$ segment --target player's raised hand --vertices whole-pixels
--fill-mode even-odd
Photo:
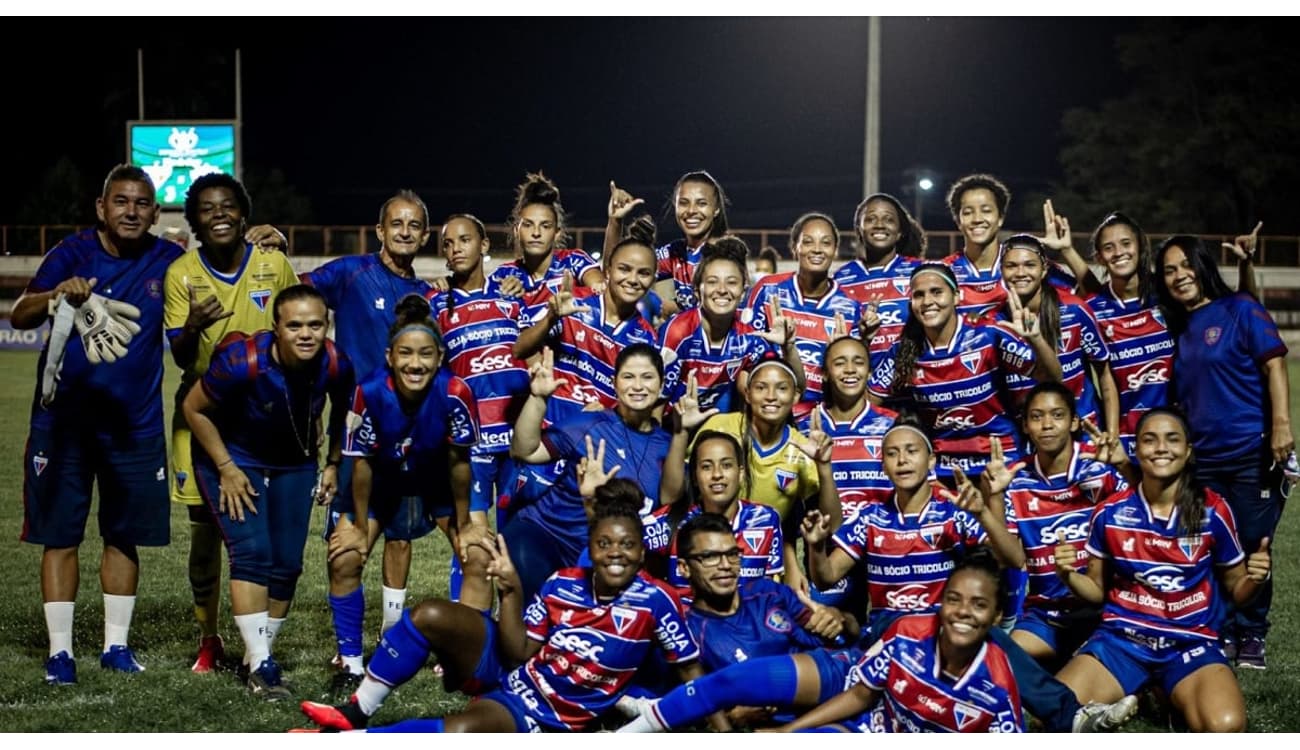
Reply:
[[[1010,315],[1006,325],[1017,335],[1026,341],[1041,339],[1042,334],[1037,315],[1032,312],[1025,307],[1015,292],[1009,290],[1007,300]]]
[[[1252,231],[1248,234],[1236,236],[1232,243],[1222,242],[1223,248],[1232,252],[1240,261],[1253,262],[1258,245],[1258,234],[1262,226],[1262,221],[1259,221]]]
[[[554,371],[554,352],[548,347],[544,347],[539,358],[530,366],[529,370],[531,395],[544,399],[553,394],[563,380],[556,377]]]
[[[795,320],[783,314],[779,294],[772,294],[767,303],[767,330],[761,330],[755,331],[761,338],[779,347],[783,347],[788,343],[792,343],[795,339],[797,324]]]
[[[497,283],[497,288],[500,295],[509,298],[522,298],[526,290],[522,281],[519,277],[512,274],[506,274]]]
[[[635,198],[627,191],[618,187],[612,179],[610,185],[610,196],[607,209],[608,217],[621,221],[633,210],[644,203],[643,199]]]
[[[1102,430],[1091,418],[1086,417],[1081,420],[1082,428],[1092,441],[1095,447],[1095,459],[1100,462],[1116,466],[1122,466],[1128,463],[1128,457],[1118,436]]]
[[[987,507],[984,497],[960,467],[953,467],[953,477],[956,487],[955,491],[944,488],[939,489],[939,494],[951,501],[961,509],[977,517],[984,513]]]
[[[606,443],[603,438],[594,446],[590,434],[585,436],[586,454],[580,459],[576,468],[580,497],[587,498],[594,498],[597,490],[608,482],[620,469],[622,465],[615,465],[608,470],[604,470],[605,462]]]
[[[699,388],[695,371],[693,369],[688,375],[685,395],[677,401],[673,409],[678,415],[682,428],[689,431],[696,429],[711,417],[719,413],[719,408],[700,409],[700,403]]]
[[[230,317],[234,314],[233,310],[228,311],[224,309],[220,302],[214,294],[210,294],[202,300],[198,299],[197,293],[188,280],[185,282],[189,298],[189,310],[185,324],[185,328],[195,332],[204,330],[217,321]]]
[[[283,252],[288,250],[288,241],[286,236],[274,226],[267,224],[253,226],[247,230],[244,238],[248,243],[268,249],[276,249]]]
[[[1043,203],[1044,225],[1044,235],[1039,238],[1042,244],[1048,249],[1060,253],[1072,248],[1072,236],[1068,219],[1063,215],[1055,212],[1052,202],[1049,198]]]
[[[258,512],[255,504],[258,493],[252,485],[244,471],[230,459],[220,467],[219,496],[218,512],[227,514],[229,518],[241,523],[244,521],[246,511],[256,515]]]
[[[1264,537],[1261,541],[1258,550],[1250,554],[1246,561],[1247,576],[1257,583],[1264,583],[1271,576],[1271,555],[1269,550],[1271,542],[1270,537]]]
[[[552,314],[557,318],[561,318],[581,312],[588,312],[591,308],[576,303],[574,295],[574,279],[571,272],[566,271],[561,282],[561,288],[548,299],[548,306]]]
[[[833,447],[833,442],[828,434],[824,432],[821,417],[821,410],[818,406],[812,410],[808,433],[801,435],[796,432],[792,441],[800,451],[818,463],[824,464],[831,462]]]
[[[518,573],[510,557],[504,536],[498,534],[493,538],[487,538],[481,540],[474,545],[487,552],[489,559],[486,569],[486,579],[495,584],[502,597],[522,589]]]
[[[991,447],[990,458],[981,476],[981,482],[985,492],[989,497],[1005,492],[1017,473],[1028,463],[1023,460],[1016,462],[1010,466],[1006,465],[1005,453],[999,440],[993,438],[990,442]]]
[[[860,337],[865,341],[869,341],[879,329],[882,323],[879,313],[879,303],[883,299],[883,295],[876,294],[862,306],[862,314],[859,323],[859,329]]]
[[[837,312],[833,320],[833,327],[832,340],[840,338],[849,335],[851,329],[849,324],[845,319],[842,313]]]
[[[818,545],[825,541],[830,535],[830,519],[826,517],[818,510],[810,510],[801,521],[800,532],[807,545]]]
[[[456,529],[455,538],[457,551],[462,563],[468,562],[468,552],[471,547],[477,547],[481,548],[484,543],[493,543],[495,536],[485,523],[477,523],[471,520],[467,525]]]

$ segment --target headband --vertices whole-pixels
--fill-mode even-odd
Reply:
[[[793,379],[797,382],[797,376],[791,368],[783,360],[777,359],[765,359],[753,366],[750,370],[751,377],[757,374],[759,370],[766,366],[777,366],[784,370]]]
[[[440,347],[443,346],[442,338],[436,330],[426,323],[418,322],[406,325],[399,329],[390,339],[390,344],[406,333],[410,332],[421,331],[428,333]]]
[[[909,430],[915,433],[922,438],[926,445],[928,450],[933,453],[934,449],[928,436],[923,431],[912,425],[908,424],[899,424],[895,423],[885,434],[885,438],[890,433],[896,430]]]
[[[928,266],[922,265],[912,275],[913,279],[923,274],[928,273],[937,275],[941,277],[947,285],[949,285],[954,292],[958,292],[958,287],[955,281],[935,266]]]

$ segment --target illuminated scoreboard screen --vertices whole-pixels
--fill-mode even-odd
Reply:
[[[129,163],[143,169],[151,178],[155,186],[159,203],[165,207],[182,207],[190,183],[205,174],[219,172],[236,175],[238,162],[236,127],[235,121],[130,121],[127,126]]]

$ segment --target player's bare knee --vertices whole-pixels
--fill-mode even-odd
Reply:
[[[421,602],[410,609],[410,616],[413,623],[422,634],[431,642],[435,642],[440,638],[450,633],[456,632],[457,624],[457,604],[441,599],[429,599]]]
[[[487,552],[477,545],[471,545],[463,549],[462,567],[466,577],[480,578],[486,575],[487,567],[491,560]]]
[[[1244,712],[1236,709],[1228,709],[1219,711],[1209,712],[1203,715],[1205,725],[1198,731],[1216,733],[1238,733],[1246,731],[1246,717]]]
[[[364,567],[364,561],[360,553],[354,550],[349,550],[328,561],[329,578],[331,583],[341,583],[359,579]]]

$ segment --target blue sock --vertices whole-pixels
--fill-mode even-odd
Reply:
[[[443,718],[416,718],[402,721],[391,725],[367,728],[367,733],[444,733]]]
[[[449,585],[449,600],[459,602],[463,580],[463,572],[459,558],[459,556],[453,553],[451,557]]]
[[[338,647],[338,653],[342,656],[361,656],[363,652],[362,633],[365,601],[362,586],[355,591],[343,596],[329,595],[328,599],[332,613],[334,630]]]
[[[384,684],[395,687],[404,683],[416,675],[428,660],[431,650],[430,644],[412,622],[409,609],[403,613],[401,619],[384,634],[367,668],[367,673]]]
[[[734,664],[674,689],[654,706],[654,710],[666,729],[680,728],[699,720],[716,711],[738,706],[790,706],[796,695],[798,681],[797,670],[793,657],[787,655],[760,658]]]

